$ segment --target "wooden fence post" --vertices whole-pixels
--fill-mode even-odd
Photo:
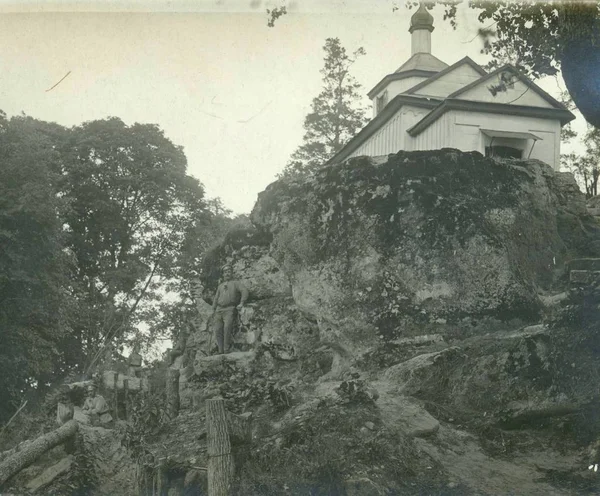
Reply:
[[[166,388],[167,398],[168,412],[170,417],[173,418],[177,417],[179,412],[180,407],[179,386],[180,369],[168,369],[167,381]]]
[[[228,419],[224,404],[224,400],[219,398],[206,400],[207,443],[208,463],[208,492],[209,496],[229,496],[234,474],[234,465],[229,434]]]
[[[166,463],[166,459],[163,458],[159,460],[158,468],[156,468],[157,486],[157,496],[166,496],[168,491],[167,476]]]
[[[118,382],[118,372],[115,372],[113,377],[114,397],[114,414],[115,420],[118,420],[118,386],[117,388]]]
[[[128,384],[129,383],[128,379],[124,379],[123,383],[124,391],[124,417],[127,422],[129,420],[128,413],[128,395],[129,397]]]

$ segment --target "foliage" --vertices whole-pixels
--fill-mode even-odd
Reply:
[[[152,313],[151,302],[156,302],[167,281],[181,277],[183,269],[182,247],[190,235],[196,235],[201,226],[209,223],[210,216],[201,184],[186,174],[186,159],[181,147],[175,146],[157,126],[142,124],[126,125],[117,118],[89,122],[73,129],[62,149],[59,191],[67,205],[63,213],[67,244],[77,263],[72,275],[73,293],[79,303],[79,311],[73,324],[76,343],[89,365],[103,345],[122,338],[144,318],[143,309]]]
[[[571,1],[555,1],[533,2],[523,0],[517,1],[498,1],[476,0],[468,4],[478,11],[478,20],[486,26],[478,31],[484,45],[482,52],[493,57],[492,67],[510,63],[534,78],[561,73],[571,97],[588,122],[596,127],[600,127],[600,56],[600,10],[597,2]],[[456,28],[457,22],[456,0],[440,1],[446,6],[445,16]]]
[[[223,360],[216,368],[193,377],[195,382],[204,386],[212,385],[226,401],[227,409],[235,413],[242,413],[252,408],[265,404],[270,405],[274,412],[280,413],[286,410],[291,406],[294,387],[289,381],[279,382],[274,380],[272,376],[265,370],[257,367],[250,371],[245,370]]]
[[[598,195],[598,181],[600,177],[600,128],[589,127],[584,137],[583,142],[585,149],[585,154],[574,153],[566,154],[561,157],[561,161],[564,168],[572,171],[575,176],[583,182],[586,194],[588,198]]]
[[[15,117],[9,121],[0,111],[0,329],[0,398],[0,420],[13,414],[21,401],[21,394],[37,383],[41,385],[51,378],[61,359],[59,345],[69,332],[67,314],[72,301],[67,293],[67,280],[65,273],[68,261],[62,246],[61,222],[58,214],[62,201],[56,196],[54,188],[58,177],[51,170],[60,160],[54,146],[63,134],[59,127],[26,117]]]
[[[59,493],[68,496],[85,496],[94,494],[94,489],[99,483],[99,478],[95,469],[96,464],[103,462],[97,452],[97,451],[86,430],[80,429],[76,437],[74,444],[74,463],[68,475],[68,480],[63,482],[64,489]]]
[[[279,18],[287,13],[287,7],[284,5],[278,6],[272,9],[267,9],[268,20],[267,25],[270,27],[274,27],[275,23]]]
[[[386,487],[400,487],[408,483],[407,479],[412,476],[419,465],[419,458],[413,444],[395,431],[389,430],[380,424],[376,409],[366,404],[342,405],[339,401],[322,400],[309,409],[304,409],[286,423],[276,436],[259,440],[242,468],[235,494],[257,494],[266,495],[289,494],[295,495],[306,494],[317,495],[346,494],[345,480],[358,474]],[[366,422],[372,422],[376,427],[375,431],[365,431]],[[400,491],[392,494],[406,494]]]
[[[14,413],[23,393],[37,389],[42,396],[47,383],[72,373],[80,374],[98,358],[104,347],[118,349],[126,340],[139,335],[138,329],[143,321],[150,338],[170,333],[186,321],[193,312],[190,282],[199,272],[203,254],[225,231],[232,221],[218,199],[206,201],[201,183],[186,174],[186,159],[181,147],[174,145],[157,126],[142,124],[126,125],[117,118],[89,122],[71,129],[21,116],[10,119],[0,113],[0,300],[0,323],[3,329],[0,350],[0,420]],[[161,303],[161,298],[166,292],[172,297]]]
[[[359,105],[360,99],[359,90],[361,86],[350,73],[350,69],[359,56],[365,55],[364,48],[359,48],[350,56],[338,38],[328,38],[323,48],[325,52],[324,65],[321,71],[323,78],[323,89],[312,102],[311,112],[305,117],[303,143],[292,155],[282,174],[283,177],[290,175],[304,175],[323,165],[337,153],[367,122],[364,108]]]
[[[336,392],[345,404],[355,404],[359,403],[370,404],[374,403],[372,396],[369,394],[367,385],[365,381],[360,378],[360,373],[353,373],[351,378],[346,380],[342,381],[336,390]]]
[[[152,438],[156,437],[171,419],[167,412],[166,400],[164,392],[143,395],[138,395],[129,406],[130,420],[126,425],[122,436],[121,443],[129,452],[134,459],[139,460],[144,457],[149,453],[148,448],[151,444]]]

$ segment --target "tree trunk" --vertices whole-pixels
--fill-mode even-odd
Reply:
[[[229,433],[228,420],[224,405],[224,400],[220,399],[208,399],[206,404],[207,440],[208,464],[208,492],[209,496],[229,496],[231,483],[233,479],[234,471],[234,466]]]
[[[168,369],[167,381],[166,388],[167,397],[168,413],[171,418],[174,418],[178,416],[180,407],[179,386],[180,369]]]
[[[71,420],[66,423],[57,429],[41,436],[26,445],[22,450],[17,452],[10,456],[0,464],[0,486],[6,482],[11,477],[32,463],[47,451],[64,442],[77,433],[78,429],[78,424],[76,420]]]

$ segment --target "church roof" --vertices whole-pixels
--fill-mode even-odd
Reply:
[[[399,73],[414,70],[422,70],[436,73],[447,68],[449,65],[442,61],[430,53],[421,52],[413,55],[401,66],[394,72]]]
[[[564,105],[542,89],[536,84],[524,75],[513,66],[509,64],[507,64],[469,84],[449,95],[448,98],[455,98],[484,83],[502,73],[510,72],[519,80],[540,96],[555,108],[566,109]]]
[[[401,72],[397,72],[387,75],[374,86],[368,93],[368,97],[372,99],[376,94],[384,88],[392,81],[399,80],[411,77],[420,77],[429,78],[437,73],[437,71],[417,69],[412,69]]]
[[[474,112],[479,112],[527,117],[536,117],[546,119],[555,119],[560,121],[563,125],[576,118],[572,113],[564,108],[551,108],[526,106],[502,103],[465,100],[453,98],[447,98],[407,131],[410,136],[414,137],[418,135],[436,121],[440,117],[448,111],[453,110],[464,110]]]
[[[473,61],[470,57],[466,56],[466,57],[438,72],[427,79],[419,83],[404,93],[411,94],[415,93],[438,79],[451,72],[455,69],[465,64],[470,66],[478,73],[483,77],[489,75],[483,68]]]

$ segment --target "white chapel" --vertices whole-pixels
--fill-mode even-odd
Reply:
[[[411,18],[410,27],[412,56],[394,72],[385,76],[368,94],[373,103],[373,119],[331,159],[330,164],[359,156],[382,156],[402,150],[409,151],[454,148],[464,151],[478,151],[487,156],[494,156],[538,159],[558,170],[560,162],[560,128],[575,118],[563,105],[509,64],[489,73],[467,56],[450,66],[431,54],[431,34],[434,29],[432,16],[422,4]],[[489,89],[504,83],[506,91],[493,92]]]

